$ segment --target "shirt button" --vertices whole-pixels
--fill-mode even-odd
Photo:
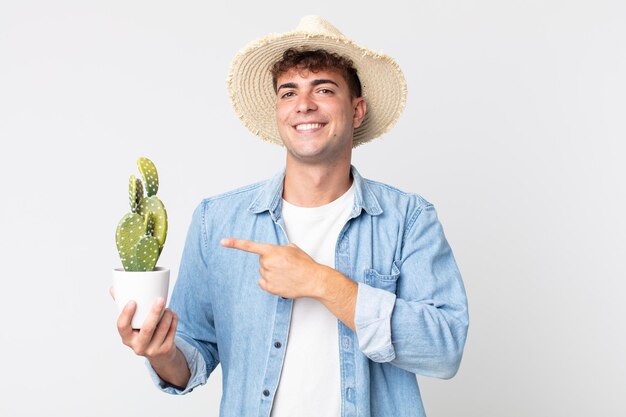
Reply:
[[[280,348],[282,346],[280,342],[276,341],[274,344],[275,348]]]
[[[269,389],[268,391],[267,389],[263,391],[263,395],[267,397],[268,396],[270,395]]]

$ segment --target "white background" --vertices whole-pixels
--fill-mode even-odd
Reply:
[[[626,102],[626,7],[624,1],[488,0],[351,2],[321,1],[304,7],[297,2],[210,3],[206,1],[24,1],[0,2],[0,256],[2,261],[0,355],[0,416],[131,416],[216,416],[222,391],[219,368],[205,386],[182,398],[162,394],[152,386],[141,359],[120,343],[115,326],[117,311],[108,294],[112,268],[120,265],[114,241],[116,223],[128,209],[126,186],[139,155],[154,160],[161,176],[160,196],[169,212],[170,231],[160,264],[171,267],[175,279],[190,215],[202,198],[272,176],[284,162],[284,150],[254,138],[233,114],[224,83],[231,58],[243,45],[268,33],[292,30],[302,15],[321,14],[361,45],[394,56],[404,70],[410,88],[407,109],[394,131],[355,151],[353,161],[363,175],[422,195],[435,204],[465,281],[470,303],[471,324],[462,367],[454,380],[442,381],[419,377],[428,416],[626,416],[625,254],[626,208],[624,153]]]

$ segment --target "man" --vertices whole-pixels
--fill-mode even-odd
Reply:
[[[286,147],[286,167],[273,178],[204,200],[194,212],[171,305],[158,320],[165,301],[157,302],[141,331],[133,331],[129,325],[135,306],[130,302],[117,322],[123,342],[148,359],[150,372],[157,385],[166,392],[180,394],[204,384],[218,363],[222,363],[223,381],[222,416],[424,416],[424,411],[414,374],[445,378],[453,377],[459,367],[468,327],[467,303],[462,281],[433,206],[418,195],[405,193],[389,186],[362,178],[351,164],[351,148],[375,138],[391,128],[404,107],[406,91],[403,75],[391,58],[371,52],[352,43],[327,22],[317,17],[306,17],[295,32],[270,36],[250,45],[236,56],[230,71],[229,89],[235,110],[247,127],[264,139]]]

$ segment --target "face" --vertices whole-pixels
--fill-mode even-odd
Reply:
[[[364,98],[351,98],[347,82],[339,72],[323,70],[318,72],[292,69],[277,78],[277,93],[276,110],[278,130],[288,152],[287,157],[306,163],[331,163],[340,158],[350,158],[352,146],[353,132],[362,123],[366,110]]]

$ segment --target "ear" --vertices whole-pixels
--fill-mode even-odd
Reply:
[[[359,127],[362,123],[365,117],[366,111],[366,100],[362,97],[358,97],[353,99],[352,103],[354,111],[353,120],[353,128],[355,129]]]

